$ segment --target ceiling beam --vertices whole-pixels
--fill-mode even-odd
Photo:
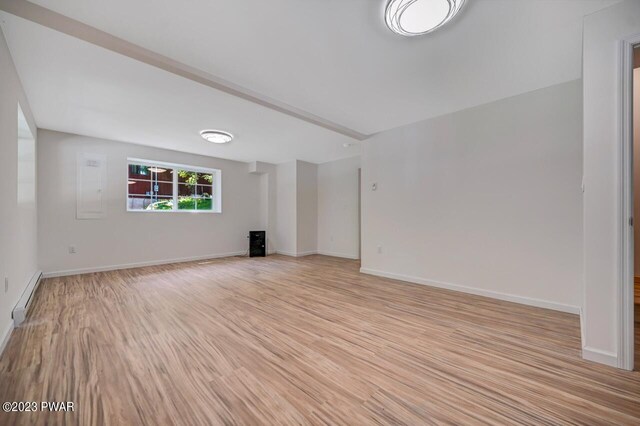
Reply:
[[[0,10],[101,47],[201,84],[256,104],[301,120],[360,141],[367,139],[369,135],[364,134],[256,92],[170,58],[117,37],[76,20],[25,0],[0,0]]]

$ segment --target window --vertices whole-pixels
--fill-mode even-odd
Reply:
[[[36,195],[36,155],[35,140],[20,105],[17,108],[18,117],[17,124],[18,133],[17,148],[17,200],[18,204],[31,204],[35,203]]]
[[[127,200],[127,211],[190,212],[198,212],[221,213],[221,170],[209,169],[191,166],[133,159],[129,159],[128,165]]]

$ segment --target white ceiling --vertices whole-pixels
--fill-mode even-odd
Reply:
[[[167,72],[11,15],[0,13],[4,32],[38,126],[42,128],[79,134],[249,162],[257,160],[276,163],[297,159],[314,162],[321,162],[358,155],[359,144],[345,149],[344,144],[355,140],[174,75]],[[218,128],[231,131],[236,137],[232,143],[223,145],[208,143],[199,137],[199,131],[208,128]]]
[[[361,133],[373,133],[581,77],[582,17],[620,0],[470,0],[458,18],[442,30],[423,37],[404,38],[391,33],[383,23],[384,0],[196,0],[190,1],[74,0],[34,0],[38,4],[183,63]],[[3,29],[39,126],[54,129],[236,159],[281,162],[296,158],[319,163],[358,154],[358,146],[343,148],[344,143],[353,139],[232,96],[21,19],[3,13]],[[238,134],[238,139],[226,147],[203,146],[196,132],[205,127],[220,127]]]

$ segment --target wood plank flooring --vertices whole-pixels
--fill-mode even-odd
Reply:
[[[75,401],[75,413],[0,413],[0,424],[166,425],[257,424],[415,425],[422,424],[640,424],[640,373],[622,371],[581,360],[578,316],[360,274],[358,262],[320,256],[298,258],[271,256],[267,258],[232,258],[48,279],[40,286],[26,323],[15,331],[0,361],[0,401]]]

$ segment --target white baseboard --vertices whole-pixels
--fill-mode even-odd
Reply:
[[[122,264],[68,270],[53,271],[43,273],[43,277],[48,278],[75,275],[98,272],[111,271],[115,270],[136,268],[148,266],[152,266],[187,262],[237,256],[244,255],[246,254],[246,250],[244,251],[232,252],[228,253],[216,254],[183,258],[171,259],[156,261],[150,261]]]
[[[301,252],[296,253],[292,252],[277,250],[276,253],[282,255],[293,257],[302,257],[317,254],[317,252],[315,251]]]
[[[344,258],[357,260],[360,257],[349,254],[335,252],[321,251],[315,251],[299,252],[297,253],[279,250],[275,253],[279,254],[292,257],[302,257],[317,254],[326,256]]]
[[[618,368],[618,359],[617,354],[585,346],[582,349],[582,358],[586,360],[603,364],[613,367]]]
[[[14,324],[12,320],[10,320],[8,325],[5,329],[0,336],[0,355],[2,354],[7,345],[14,328]]]
[[[582,308],[579,308],[580,328],[580,332],[582,345],[586,341],[585,338],[585,319],[584,317]]]
[[[325,251],[318,251],[317,254],[326,256],[343,258],[357,260],[359,259],[359,256],[351,254],[335,252]]]
[[[41,281],[42,275],[42,271],[37,271],[33,276],[27,285],[20,299],[13,310],[12,315],[15,328],[18,326],[25,320],[27,312],[31,304],[33,295],[37,289]]]
[[[361,268],[359,272],[367,274],[403,281],[462,292],[521,304],[575,314],[580,314],[580,307],[576,306],[558,303],[545,300],[520,296],[494,291],[481,289],[443,282],[387,272],[366,268]]]

